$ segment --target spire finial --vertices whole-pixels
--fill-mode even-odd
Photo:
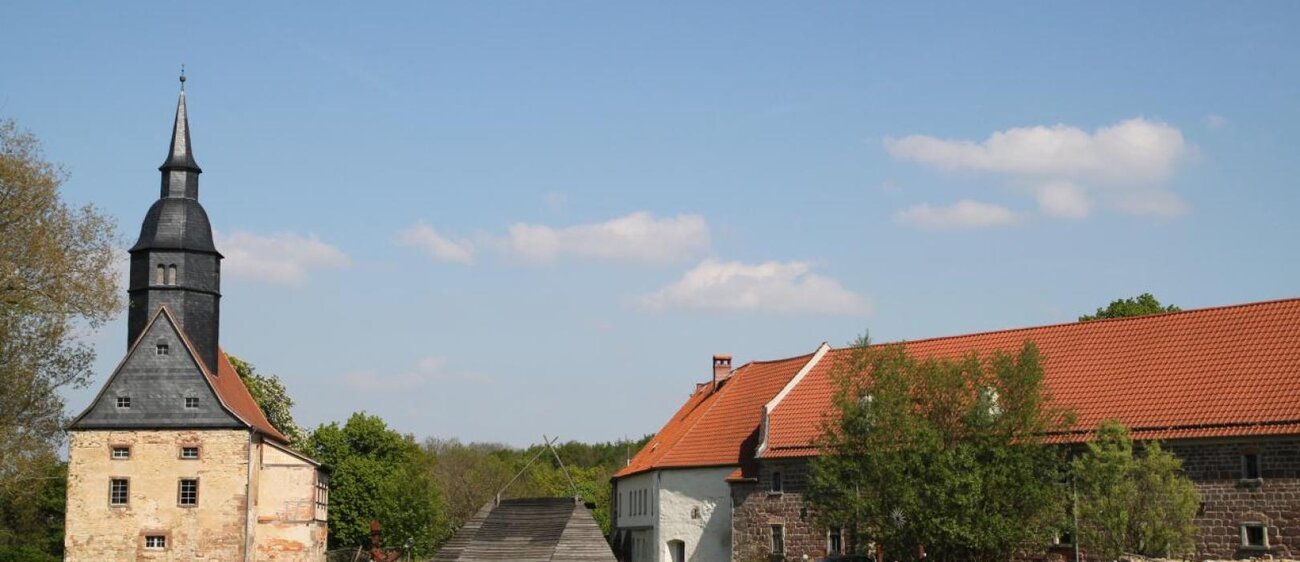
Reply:
[[[185,66],[182,62],[181,69],[179,77],[180,87],[181,91],[183,92],[185,88],[186,77],[185,74]]]

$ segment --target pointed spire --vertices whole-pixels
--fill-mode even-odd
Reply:
[[[186,79],[183,67],[179,79],[181,85],[172,136],[169,154],[168,158],[160,168],[161,171],[180,170],[189,170],[195,172],[202,172],[193,156],[191,147],[186,105],[186,100],[184,87]]]

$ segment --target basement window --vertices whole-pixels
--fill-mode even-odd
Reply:
[[[130,447],[126,446],[114,446],[111,450],[111,459],[116,460],[130,460]]]
[[[195,397],[185,397],[185,409],[197,409],[199,406],[199,398]]]
[[[145,548],[152,550],[162,550],[166,549],[167,543],[165,535],[149,535],[145,537]]]
[[[1246,453],[1242,455],[1242,467],[1243,479],[1250,480],[1258,480],[1262,478],[1259,455],[1256,453]]]
[[[1267,527],[1261,523],[1244,523],[1241,528],[1241,545],[1243,548],[1258,549],[1264,549],[1268,548],[1268,544]]]
[[[119,408],[131,408],[131,398],[128,396],[118,396],[116,399],[116,406]]]

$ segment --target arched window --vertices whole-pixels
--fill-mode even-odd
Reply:
[[[168,267],[168,285],[177,285],[177,266],[173,264]]]
[[[166,269],[164,265],[159,264],[156,270],[156,274],[155,285],[163,285],[165,282],[165,275]]]

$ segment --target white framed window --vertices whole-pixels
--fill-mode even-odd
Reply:
[[[128,396],[118,396],[116,399],[116,404],[117,408],[122,408],[124,409],[131,408],[131,398]]]
[[[771,553],[774,555],[785,555],[784,526],[780,524],[770,524],[771,540]]]
[[[178,505],[188,507],[193,506],[197,506],[198,500],[199,483],[198,479],[181,479],[179,483],[178,496]]]
[[[184,400],[184,405],[186,409],[197,409],[199,406],[199,398],[195,397],[186,397]]]
[[[1256,549],[1265,549],[1269,548],[1268,534],[1266,525],[1258,522],[1248,522],[1241,525],[1241,545],[1243,548]]]
[[[187,460],[196,460],[200,458],[200,448],[197,446],[184,446],[180,448],[179,458]]]
[[[110,506],[119,507],[127,506],[129,503],[129,480],[125,478],[112,478],[110,481],[110,493],[109,502]]]
[[[131,451],[129,446],[113,446],[111,449],[111,459],[116,460],[129,460]]]
[[[147,535],[145,538],[145,548],[152,550],[164,550],[167,546],[167,539],[165,535]]]

